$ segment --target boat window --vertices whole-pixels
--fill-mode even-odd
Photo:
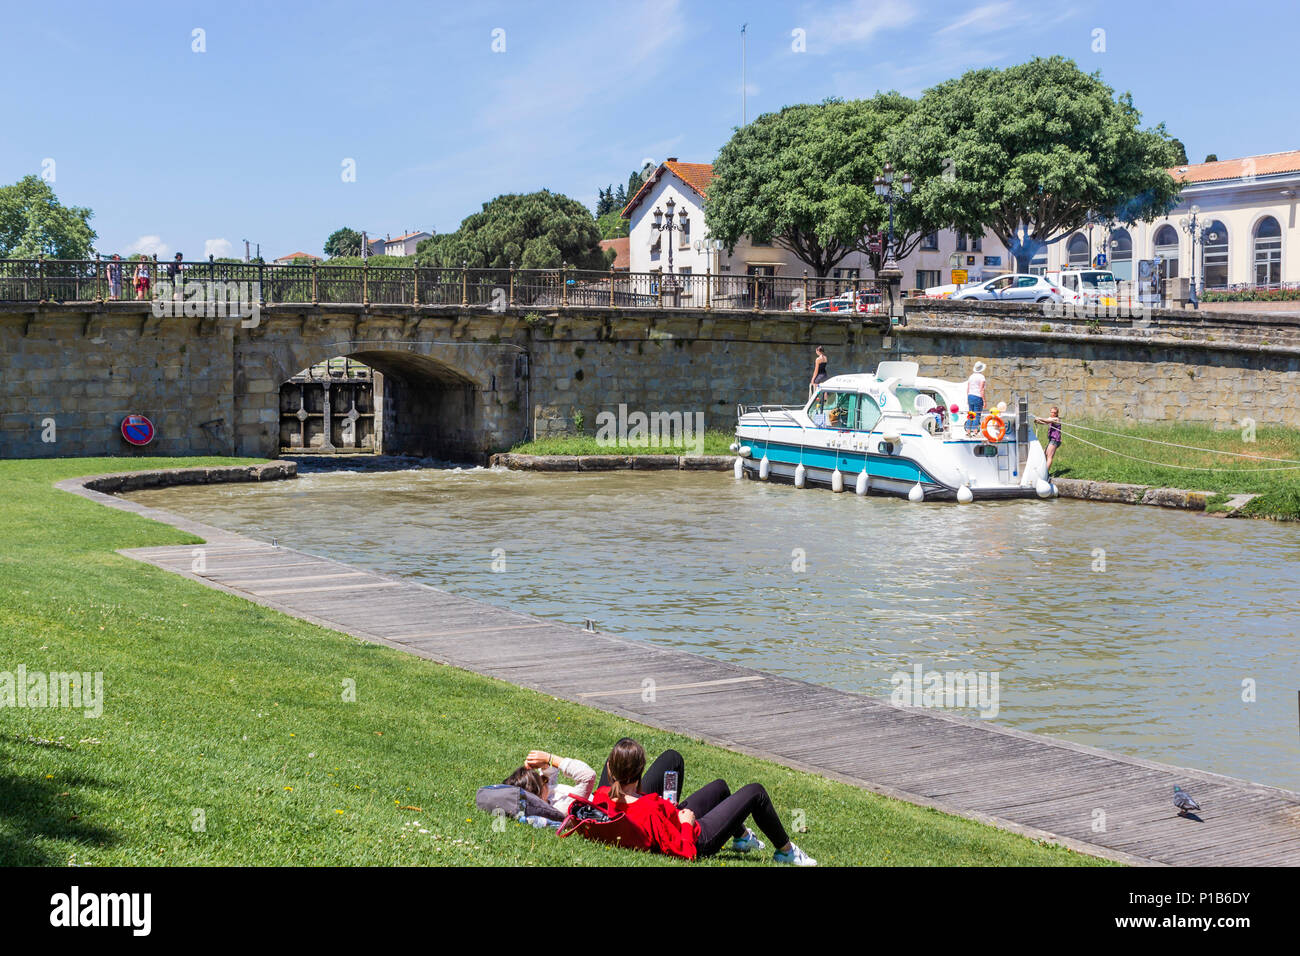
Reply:
[[[817,395],[808,409],[808,413],[814,424],[820,427],[843,429],[869,429],[880,417],[879,410],[870,398],[853,392],[822,391]]]

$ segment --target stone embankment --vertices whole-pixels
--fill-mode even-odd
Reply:
[[[1157,488],[1144,485],[1061,478],[1055,478],[1054,483],[1061,497],[1109,503],[1141,504],[1205,512],[1216,493],[1169,488]],[[1258,495],[1252,494],[1239,494],[1229,496],[1222,509],[1208,513],[1220,517],[1236,517],[1247,503]]]
[[[76,483],[89,490],[107,494],[113,494],[180,485],[271,481],[296,477],[297,464],[292,461],[278,461],[263,464],[198,468],[174,468],[99,475],[76,479]]]

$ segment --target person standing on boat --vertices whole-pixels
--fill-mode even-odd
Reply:
[[[813,373],[810,385],[810,392],[820,385],[829,377],[828,364],[828,358],[822,345],[816,347]]]
[[[972,432],[978,431],[980,419],[984,406],[986,379],[983,373],[986,367],[984,362],[975,362],[971,376],[967,379],[968,412],[973,413],[973,417],[968,416],[966,430]]]

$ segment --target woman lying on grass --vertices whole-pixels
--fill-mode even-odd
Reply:
[[[716,780],[695,792],[678,806],[641,788],[646,757],[640,743],[625,737],[614,746],[605,768],[611,783],[595,790],[590,801],[610,816],[623,813],[639,832],[642,841],[635,847],[689,859],[716,854],[730,840],[730,848],[741,853],[764,848],[765,844],[745,826],[745,820],[752,814],[759,829],[778,847],[773,860],[801,866],[815,866],[817,862],[791,842],[764,787],[754,782],[733,794],[724,780]]]
[[[547,802],[561,812],[566,812],[575,797],[586,800],[591,794],[595,779],[595,772],[583,761],[571,758],[564,758],[539,750],[531,750],[526,757],[524,764],[506,778],[504,784],[518,787],[534,794]],[[560,774],[573,781],[573,785],[557,784],[556,779]]]

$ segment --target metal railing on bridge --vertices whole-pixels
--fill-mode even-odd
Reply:
[[[887,313],[889,300],[884,284],[861,279],[803,276],[642,273],[580,270],[567,267],[547,269],[485,269],[464,267],[336,265],[313,262],[281,263],[139,259],[54,260],[39,259],[0,259],[0,302],[96,302],[135,300],[209,301],[216,296],[264,305],[305,304],[440,306],[502,311],[521,308],[651,308],[793,312],[838,312]]]

